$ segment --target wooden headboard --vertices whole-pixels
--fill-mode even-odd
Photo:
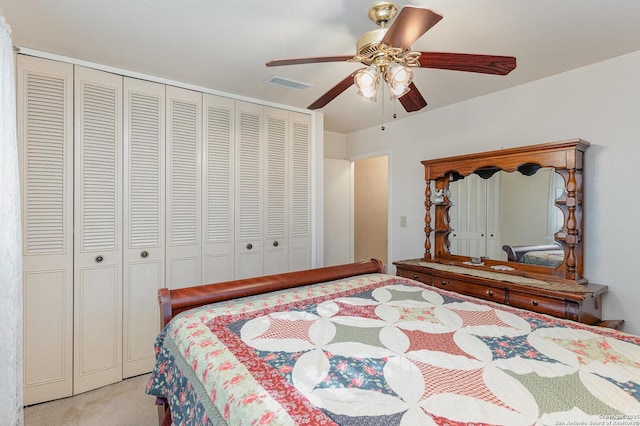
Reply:
[[[158,296],[162,326],[164,327],[175,315],[186,310],[212,303],[290,288],[340,279],[363,274],[384,272],[384,267],[381,261],[377,259],[371,259],[370,261],[353,263],[328,267],[236,280],[171,290],[164,288],[159,289]]]

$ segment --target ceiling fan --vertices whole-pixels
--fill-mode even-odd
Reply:
[[[355,56],[349,55],[300,58],[272,60],[266,63],[268,67],[314,63],[347,61],[360,63],[366,66],[357,70],[349,75],[310,105],[308,109],[318,109],[325,106],[352,85],[356,84],[359,94],[372,100],[376,98],[381,79],[386,83],[391,98],[397,98],[407,112],[417,111],[425,107],[427,103],[413,82],[413,68],[422,67],[501,75],[506,75],[516,67],[516,57],[453,53],[412,51],[409,46],[441,20],[442,16],[426,8],[406,5],[399,13],[395,3],[380,0],[369,7],[368,17],[380,27],[364,34],[357,41],[357,52]],[[386,25],[395,17],[390,27]]]

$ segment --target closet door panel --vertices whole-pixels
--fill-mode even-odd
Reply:
[[[486,205],[487,181],[472,173],[464,179],[459,180],[450,185],[451,199],[459,200],[449,210],[452,232],[450,236],[451,252],[461,255],[476,257],[486,256],[486,235],[487,231],[486,214]]]
[[[486,181],[486,243],[486,256],[492,259],[502,259],[506,261],[506,253],[502,248],[502,235],[501,231],[502,223],[502,183],[503,173],[496,173],[491,178]]]
[[[233,280],[235,276],[235,266],[234,191],[234,157],[235,122],[234,111],[235,101],[232,99],[205,94],[203,100],[203,186],[203,226],[204,230],[203,253],[203,282],[212,283]]]
[[[263,191],[262,187],[263,155],[262,151],[263,139],[263,106],[244,102],[236,102],[236,180],[237,184],[236,189],[235,214],[236,232],[236,279],[252,277],[262,275],[264,270],[263,247]]]
[[[122,157],[122,77],[104,72],[75,66],[75,197],[74,334],[74,393],[78,393],[122,380]]]
[[[123,322],[123,377],[129,377],[151,371],[155,362],[154,341],[160,329],[157,289],[164,287],[165,183],[165,85],[129,78],[124,78],[124,85],[124,222],[123,227],[124,233]]]
[[[202,248],[201,228],[202,130],[202,93],[174,87],[166,86],[166,95],[167,180],[166,239],[166,283],[168,288],[173,289],[202,284],[201,264]]]
[[[73,387],[73,153],[73,65],[20,55],[17,55],[17,128],[22,205],[23,273],[23,327],[24,403],[28,405],[72,395]]]
[[[274,108],[264,108],[266,142],[265,163],[265,174],[264,245],[264,274],[266,275],[288,272],[288,229],[287,225],[289,221],[288,210],[289,206],[287,186],[287,177],[289,172],[288,151],[290,143],[288,131],[288,111]]]
[[[311,268],[311,121],[309,115],[295,112],[289,112],[289,134],[290,146],[288,155],[290,167],[289,192],[290,205],[289,212],[289,256],[288,271],[302,270]]]

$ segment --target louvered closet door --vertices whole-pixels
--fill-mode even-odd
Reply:
[[[262,222],[263,210],[262,171],[263,163],[262,144],[263,138],[263,106],[239,101],[236,104],[236,176],[236,237],[236,279],[263,275],[263,226]]]
[[[288,272],[288,209],[289,205],[287,188],[289,139],[288,130],[288,111],[274,108],[264,108],[266,142],[265,163],[265,172],[264,249],[264,275]]]
[[[301,113],[290,112],[288,129],[290,142],[289,161],[290,165],[289,194],[290,201],[289,218],[289,271],[302,270],[311,268],[311,120],[309,115]]]
[[[75,192],[75,214],[74,343],[74,394],[122,380],[122,145],[122,76],[75,66]]]
[[[24,402],[27,405],[72,395],[73,372],[73,150],[73,65],[18,55],[17,60],[17,109],[22,209],[23,266]]]
[[[235,276],[234,234],[234,142],[235,132],[234,110],[235,100],[206,94],[203,97],[203,182],[204,186],[203,195],[203,226],[204,230],[203,253],[203,282],[210,283],[233,280]]]
[[[155,362],[154,341],[160,327],[157,289],[164,287],[165,183],[165,85],[125,77],[124,84],[124,212],[123,216],[124,242],[123,311],[123,377],[129,377],[151,371]]]
[[[201,265],[202,248],[201,241],[201,201],[202,117],[202,93],[173,87],[166,86],[166,107],[167,121],[166,125],[167,151],[167,183],[166,280],[167,287],[173,289],[202,284]]]

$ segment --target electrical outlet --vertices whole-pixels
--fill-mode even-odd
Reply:
[[[402,228],[406,228],[407,226],[407,217],[405,216],[401,216],[400,219],[400,227]]]

